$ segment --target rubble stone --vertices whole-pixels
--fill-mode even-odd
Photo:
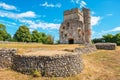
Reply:
[[[116,43],[96,43],[95,45],[97,49],[98,49],[111,50],[115,50],[117,45]]]

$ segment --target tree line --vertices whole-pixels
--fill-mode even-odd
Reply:
[[[54,42],[54,40],[52,36],[50,35],[48,35],[42,32],[36,31],[38,30],[32,30],[34,31],[30,32],[29,28],[25,25],[20,26],[19,28],[13,36],[13,38],[6,30],[6,26],[4,24],[0,24],[0,41],[6,41],[21,42],[34,42],[46,44],[53,44]]]
[[[117,43],[115,44],[120,45],[120,33],[118,33],[114,35],[110,34],[103,35],[102,38],[96,38],[91,41],[94,43],[104,42]]]

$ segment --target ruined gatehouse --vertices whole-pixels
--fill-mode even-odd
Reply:
[[[90,10],[86,8],[83,8],[81,12],[78,8],[74,8],[74,9],[64,11],[64,20],[60,27],[59,31],[60,37],[60,43],[63,44],[81,44],[90,43],[91,29],[91,23]]]

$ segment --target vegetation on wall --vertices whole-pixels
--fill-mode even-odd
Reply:
[[[6,26],[2,24],[0,24],[0,41],[7,41],[22,42],[34,42],[46,44],[53,44],[54,42],[53,37],[50,35],[48,35],[42,32],[38,32],[37,30],[32,30],[34,31],[30,32],[29,28],[25,25],[20,26],[19,28],[14,35],[12,39],[11,36],[8,32],[7,34],[6,27]]]

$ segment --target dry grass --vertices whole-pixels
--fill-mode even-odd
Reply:
[[[41,77],[35,78],[29,75],[26,75],[19,73],[16,72],[11,70],[1,70],[0,73],[0,80],[120,80],[120,47],[116,47],[118,48],[115,50],[108,50],[110,51],[104,50],[98,50],[97,52],[89,54],[84,54],[82,55],[85,66],[85,69],[79,74],[75,76],[66,78],[56,78],[52,77],[52,78]],[[25,45],[17,44],[19,45],[15,44],[14,45],[10,44],[12,45],[6,44],[2,45],[0,45],[2,47],[12,48],[10,47],[26,50],[24,49],[37,48],[52,49],[52,50],[56,49],[60,50],[61,49],[68,48],[72,49],[79,46],[80,45],[50,45],[34,44],[36,45],[32,44],[23,44]]]
[[[30,43],[26,44],[28,43],[22,43],[24,44],[20,43],[17,44],[15,43],[11,44],[0,44],[0,47],[3,48],[17,48],[18,49],[18,53],[21,54],[28,52],[34,52],[32,51],[42,50],[40,49],[45,50],[60,50],[69,49],[73,49],[80,46],[78,45],[80,44],[74,44],[70,45],[66,44],[62,45],[64,44],[54,45],[46,45],[34,43]]]

